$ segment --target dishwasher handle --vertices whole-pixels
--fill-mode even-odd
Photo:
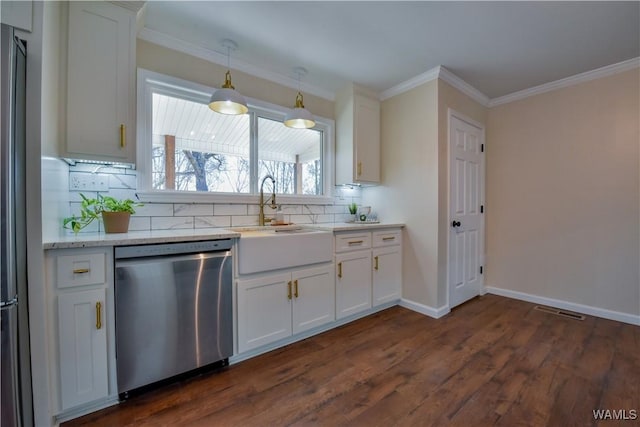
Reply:
[[[160,262],[172,262],[172,263],[184,261],[191,261],[206,260],[214,258],[227,258],[232,256],[231,251],[219,251],[213,252],[191,254],[179,255],[146,257],[122,259],[116,259],[116,269],[120,267],[127,267],[137,265],[152,264]]]
[[[121,246],[115,247],[115,256],[116,260],[122,259],[133,258],[168,256],[194,254],[226,251],[231,250],[233,243],[231,239],[218,240],[187,242],[160,244],[125,246]]]

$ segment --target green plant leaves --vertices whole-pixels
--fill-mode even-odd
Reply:
[[[119,200],[109,196],[105,196],[98,194],[97,198],[87,198],[84,194],[80,193],[81,200],[80,213],[80,218],[75,215],[63,219],[63,228],[72,230],[76,234],[95,220],[101,218],[102,211],[111,212],[127,212],[131,214],[135,213],[135,207],[143,206],[143,204],[135,202],[131,199]]]

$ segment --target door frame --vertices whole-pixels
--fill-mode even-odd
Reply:
[[[485,275],[486,271],[485,258],[485,237],[486,232],[485,227],[486,203],[485,198],[486,172],[486,151],[487,147],[486,136],[486,129],[485,125],[449,107],[447,110],[447,208],[447,224],[446,231],[447,235],[446,260],[447,271],[446,276],[446,286],[447,290],[446,301],[447,312],[451,309],[451,285],[450,281],[451,271],[450,255],[451,241],[450,223],[451,219],[451,158],[452,148],[451,122],[453,117],[477,128],[481,130],[481,144],[484,144],[484,153],[481,157],[480,168],[481,166],[480,179],[480,202],[484,207],[484,211],[481,217],[480,231],[481,235],[481,246],[480,261],[484,269],[481,279],[480,295],[485,295]]]

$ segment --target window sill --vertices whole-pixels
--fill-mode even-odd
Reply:
[[[220,194],[172,191],[139,191],[135,194],[141,202],[156,203],[182,203],[205,204],[219,203],[224,204],[259,204],[259,195],[251,194],[238,194],[224,193]],[[326,196],[278,195],[276,195],[276,200],[278,204],[289,205],[301,204],[316,205],[334,205],[334,198]],[[266,198],[271,193],[265,193]]]

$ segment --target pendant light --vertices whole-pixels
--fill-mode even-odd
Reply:
[[[249,112],[245,98],[238,92],[235,89],[231,82],[230,65],[230,57],[231,51],[237,49],[237,45],[233,40],[225,39],[221,43],[227,50],[227,70],[225,76],[225,82],[220,89],[217,90],[212,94],[209,105],[210,109],[216,112],[228,115],[240,115]]]
[[[312,114],[303,106],[303,96],[300,90],[300,85],[301,77],[307,74],[307,70],[301,67],[297,67],[293,70],[298,78],[298,92],[296,98],[295,105],[286,116],[283,124],[288,127],[301,129],[312,128],[315,126],[315,121]]]

